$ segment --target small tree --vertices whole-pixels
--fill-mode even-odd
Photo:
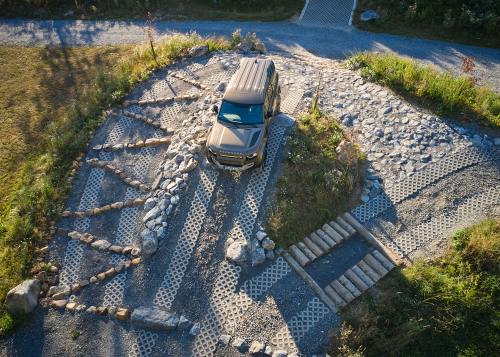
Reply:
[[[153,30],[154,30],[156,26],[157,25],[152,23],[158,18],[152,16],[151,12],[148,12],[148,17],[150,18],[146,21],[147,27],[143,30],[146,32],[152,51],[153,57],[157,65],[158,65],[155,52],[154,50],[154,46],[153,42],[154,42],[153,34]]]

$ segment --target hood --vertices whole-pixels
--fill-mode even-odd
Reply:
[[[216,121],[213,128],[210,142],[210,146],[217,151],[224,151],[229,153],[242,154],[248,154],[256,151],[259,147],[264,132],[264,128],[263,126],[256,128],[251,127],[231,128],[225,126],[217,121]]]

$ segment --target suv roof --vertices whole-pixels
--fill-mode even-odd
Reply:
[[[260,104],[264,103],[265,91],[272,63],[272,61],[268,59],[261,59],[243,58],[230,81],[223,99],[233,103],[244,104]]]

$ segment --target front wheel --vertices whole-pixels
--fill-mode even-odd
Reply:
[[[263,158],[260,166],[254,169],[254,171],[258,172],[262,172],[264,169],[266,164],[267,152],[267,143],[264,149]]]

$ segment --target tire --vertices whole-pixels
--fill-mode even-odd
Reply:
[[[262,172],[264,170],[266,162],[267,156],[267,142],[266,144],[266,148],[265,146],[263,158],[260,166],[254,169],[254,171],[258,172]]]
[[[274,116],[278,115],[280,113],[281,97],[281,88],[282,87],[278,86],[278,91],[277,95],[275,99],[275,103],[273,115]]]

